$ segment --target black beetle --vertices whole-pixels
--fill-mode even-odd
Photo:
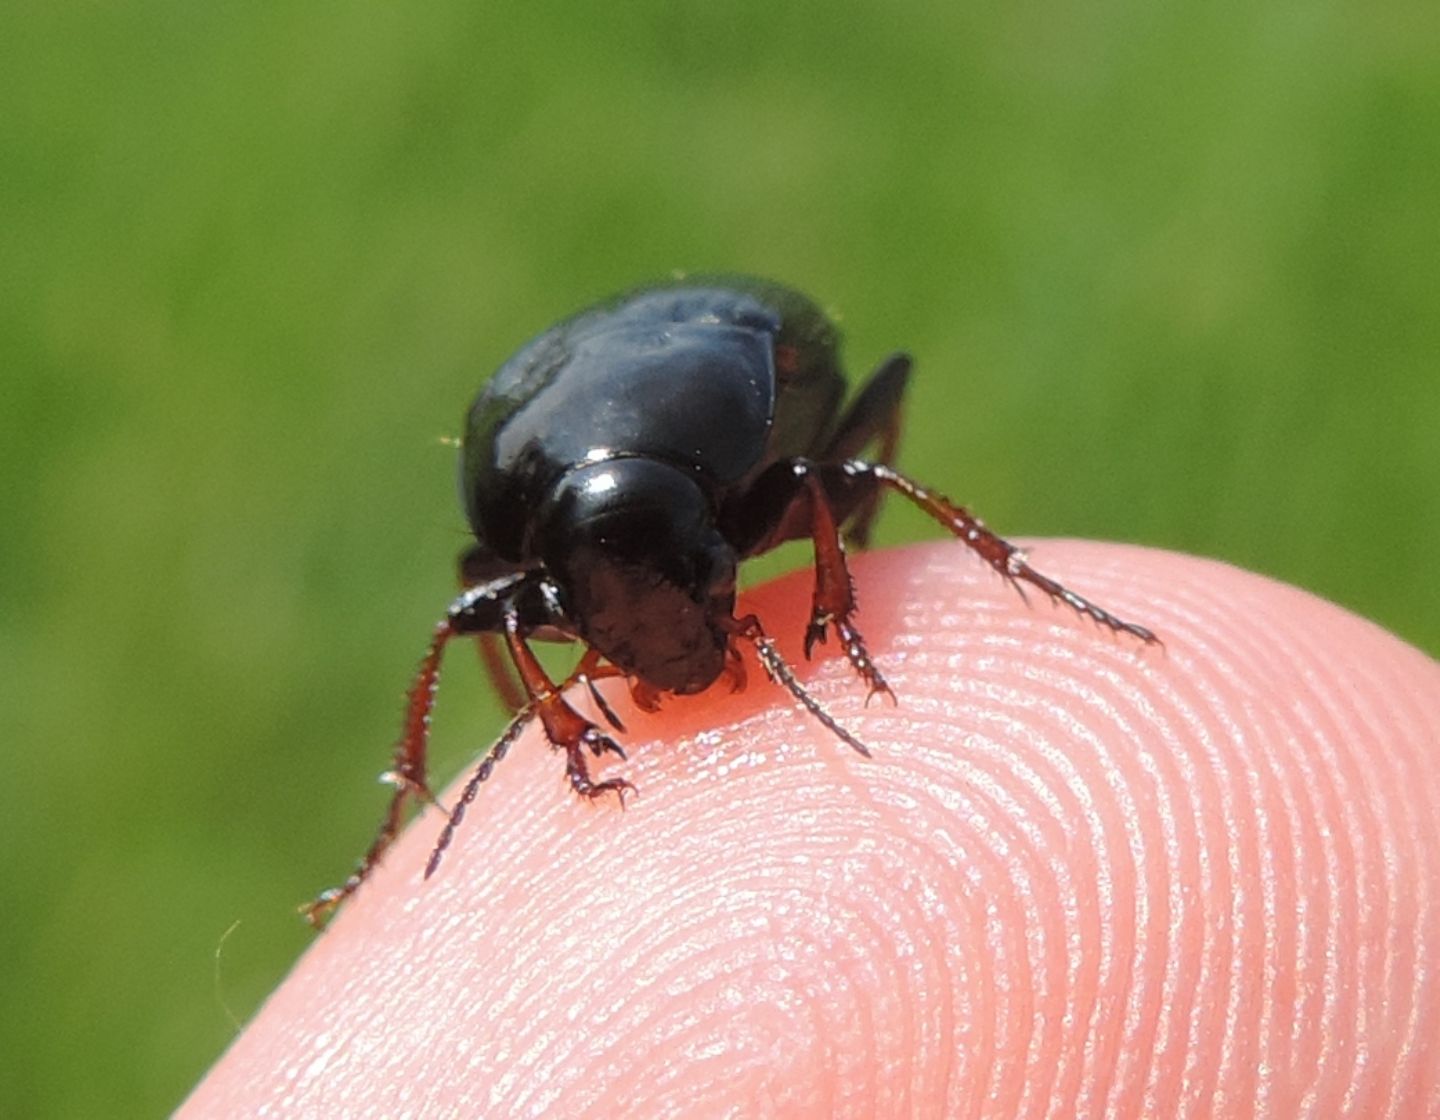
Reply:
[[[1023,554],[966,511],[893,470],[901,403],[912,362],[904,353],[886,358],[846,409],[837,328],[812,301],[785,286],[748,277],[694,278],[639,290],[577,314],[533,339],[501,367],[469,408],[461,456],[460,493],[475,543],[460,557],[462,592],[441,620],[409,694],[404,729],[388,779],[396,788],[379,834],[352,877],[305,908],[316,925],[360,886],[396,835],[409,797],[434,801],[425,773],[428,726],[444,645],[456,635],[479,635],[496,686],[519,713],[466,786],[425,871],[432,874],[470,800],[529,720],[538,717],[550,741],[565,752],[570,785],[588,797],[633,789],[623,778],[592,781],[585,754],[624,751],[563,697],[568,684],[585,684],[607,722],[624,730],[592,682],[622,675],[642,708],[653,708],[662,693],[698,693],[723,676],[744,680],[738,641],[752,644],[766,670],[837,736],[864,755],[867,748],[829,716],[798,683],[754,616],[734,616],[737,564],[789,540],[809,537],[816,555],[813,607],[804,645],[807,658],[831,628],[869,692],[892,695],[852,621],[854,601],[840,534],[863,547],[883,490],[897,491],[951,531],[1012,584],[1028,583],[1108,628],[1154,643],[1152,631],[1113,615],[1031,568]],[[559,686],[550,680],[526,643],[532,639],[576,640],[588,647],[575,672]],[[524,692],[508,676],[500,644],[506,648]],[[878,444],[874,461],[856,458],[871,443]]]

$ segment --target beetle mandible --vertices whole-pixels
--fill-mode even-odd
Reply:
[[[534,338],[500,367],[469,408],[460,458],[460,495],[475,542],[460,557],[461,592],[440,621],[413,684],[389,780],[395,789],[377,837],[350,878],[305,908],[317,926],[365,881],[398,833],[409,800],[434,801],[425,769],[429,722],[445,644],[458,635],[478,635],[492,679],[517,714],[465,787],[431,857],[425,875],[433,873],[469,802],[528,722],[537,718],[550,742],[565,753],[569,784],[582,797],[633,791],[625,778],[592,779],[586,755],[625,754],[619,745],[564,698],[568,685],[583,684],[613,730],[624,728],[595,687],[596,679],[624,677],[640,707],[653,710],[661,695],[699,693],[723,676],[743,682],[742,642],[754,648],[765,670],[831,731],[862,755],[870,753],[803,689],[754,616],[735,616],[737,565],[788,540],[813,541],[815,579],[805,656],[832,631],[867,690],[894,698],[852,618],[855,604],[841,536],[863,548],[883,492],[895,491],[944,526],[1017,588],[1026,583],[1107,628],[1154,644],[1153,632],[1114,615],[1035,570],[1021,552],[964,509],[894,470],[901,405],[912,362],[903,352],[887,357],[846,407],[837,328],[812,300],[777,283],[742,277],[689,278],[638,290],[581,312]],[[586,650],[567,681],[552,682],[528,646],[533,639],[577,640]],[[508,676],[506,653],[521,687]],[[874,444],[874,459],[857,457]]]

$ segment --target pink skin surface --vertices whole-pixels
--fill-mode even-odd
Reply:
[[[608,759],[596,774],[625,774],[641,791],[623,812],[611,797],[588,805],[565,792],[562,762],[532,729],[487,783],[434,879],[420,879],[442,818],[428,811],[312,948],[179,1112],[182,1117],[621,1116],[627,1117],[1440,1116],[1440,665],[1369,623],[1302,592],[1213,562],[1118,546],[1047,540],[1031,552],[1037,567],[1162,636],[1164,649],[1113,636],[1042,600],[1026,603],[953,541],[854,558],[861,627],[901,702],[869,705],[832,642],[808,667],[799,658],[811,576],[799,571],[746,598],[825,706],[875,751],[867,761],[830,737],[752,663],[749,688],[670,701],[657,717],[636,712],[620,687],[606,690],[627,725],[628,764]],[[437,717],[466,698],[442,692]]]

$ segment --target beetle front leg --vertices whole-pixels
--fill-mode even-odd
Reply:
[[[745,555],[763,552],[787,540],[808,536],[813,543],[815,580],[811,616],[806,630],[804,648],[808,659],[817,643],[826,642],[828,631],[833,628],[850,663],[869,689],[869,695],[885,694],[894,702],[894,695],[869,653],[863,638],[851,619],[856,609],[853,584],[848,568],[838,524],[866,495],[856,490],[852,502],[837,513],[823,476],[826,470],[805,459],[792,459],[771,469],[748,497],[744,515],[764,531],[753,532]]]
[[[812,614],[805,634],[804,649],[808,660],[814,646],[827,640],[827,629],[833,628],[851,665],[868,687],[867,701],[876,694],[884,694],[895,704],[894,693],[873,661],[860,633],[850,620],[856,608],[853,581],[846,562],[835,515],[818,472],[807,464],[803,468],[797,465],[797,473],[803,470],[802,479],[810,509],[812,538],[815,561],[815,584],[812,600]]]
[[[567,752],[567,774],[576,793],[592,798],[614,791],[624,805],[624,793],[636,791],[634,785],[620,778],[595,783],[590,777],[583,750],[588,747],[596,757],[608,751],[626,757],[621,747],[575,711],[563,697],[563,690],[573,683],[585,683],[604,716],[618,727],[619,721],[593,685],[594,680],[621,674],[613,667],[600,664],[600,655],[589,650],[569,678],[559,687],[552,682],[528,646],[525,635],[556,620],[550,617],[554,599],[547,585],[532,574],[501,607],[498,627],[528,697],[490,753],[483,759],[468,780],[433,849],[425,870],[426,880],[434,874],[479,790],[531,720],[538,717],[550,742]],[[525,591],[537,592],[526,598]]]
[[[538,716],[551,743],[565,751],[567,758],[567,774],[575,793],[592,799],[613,791],[624,805],[625,793],[635,793],[634,785],[625,779],[617,778],[596,782],[591,779],[584,752],[588,748],[596,757],[609,752],[625,757],[623,749],[591,722],[579,714],[564,698],[561,689],[553,683],[525,641],[519,616],[513,610],[507,613],[504,622],[505,639],[529,699],[528,708]]]

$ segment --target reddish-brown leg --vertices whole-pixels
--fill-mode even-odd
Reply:
[[[538,716],[551,743],[567,752],[567,776],[576,793],[593,799],[607,792],[615,792],[623,805],[625,792],[635,792],[635,787],[628,781],[618,778],[595,782],[591,779],[584,753],[587,748],[597,757],[608,751],[624,757],[623,749],[573,709],[545,672],[522,636],[518,617],[512,609],[505,617],[505,637],[522,682],[530,699],[528,707]]]
[[[872,440],[879,440],[876,456],[870,461],[888,465],[895,461],[901,433],[901,406],[911,367],[909,355],[895,353],[885,360],[871,376],[839,422],[834,436],[819,459],[831,463],[856,458]],[[863,495],[848,518],[847,540],[856,547],[863,549],[868,545],[871,525],[878,510],[880,492],[877,488]]]
[[[796,467],[802,471],[811,514],[811,531],[815,561],[815,584],[812,603],[812,615],[806,632],[804,646],[807,658],[811,656],[814,644],[827,641],[827,629],[833,627],[852,666],[868,687],[867,700],[880,692],[895,702],[894,694],[870,656],[862,637],[851,621],[855,606],[854,592],[834,514],[818,473],[806,467]]]
[[[525,694],[517,682],[502,639],[495,632],[484,632],[475,635],[482,666],[493,689],[506,711],[513,715],[522,710],[526,702]]]
[[[566,751],[569,780],[576,792],[591,798],[614,791],[624,804],[625,792],[635,792],[635,786],[621,778],[592,782],[583,752],[586,746],[597,756],[609,750],[624,759],[623,750],[571,707],[562,695],[565,688],[574,683],[585,683],[606,719],[618,726],[620,722],[594,687],[594,680],[623,675],[616,667],[603,664],[599,653],[589,649],[570,676],[558,687],[551,681],[523,638],[518,617],[510,609],[504,617],[505,639],[521,681],[529,697],[496,744],[468,780],[430,856],[424,873],[427,880],[435,873],[479,790],[531,720],[539,717],[550,741]]]
[[[923,487],[886,465],[853,460],[845,464],[844,471],[853,478],[870,478],[902,495],[950,531],[982,558],[1023,596],[1022,582],[1038,588],[1053,600],[1064,604],[1112,631],[1129,634],[1149,644],[1159,644],[1157,636],[1147,628],[1121,619],[1031,567],[1023,551],[994,533],[966,509]]]
[[[432,640],[409,690],[401,737],[396,746],[393,766],[381,779],[394,786],[394,792],[376,836],[355,870],[341,886],[327,890],[301,910],[311,925],[320,929],[343,901],[355,892],[368,877],[398,835],[409,799],[413,797],[425,802],[436,802],[428,785],[426,759],[431,713],[438,684],[444,647],[456,633],[448,617],[436,626]]]

